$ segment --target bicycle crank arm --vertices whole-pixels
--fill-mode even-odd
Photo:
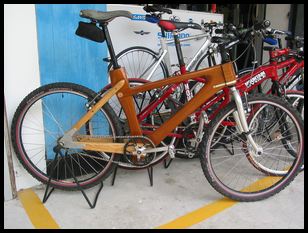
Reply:
[[[159,147],[150,149],[146,149],[141,152],[145,153],[151,153],[162,152],[167,151],[169,150],[169,146],[165,146],[163,147]]]

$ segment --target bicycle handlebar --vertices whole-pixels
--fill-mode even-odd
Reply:
[[[248,28],[243,28],[239,29],[235,26],[232,24],[225,24],[224,28],[222,29],[216,29],[215,32],[217,34],[222,34],[225,40],[224,41],[220,40],[219,42],[224,43],[226,48],[229,48],[239,43],[243,43],[247,42],[250,37],[254,35],[255,35],[254,31],[261,31],[269,27],[270,26],[270,22],[269,20],[265,20],[260,22],[255,23],[252,27]],[[214,41],[219,39],[216,39],[215,38],[213,43],[218,43]]]
[[[259,30],[268,28],[270,25],[271,24],[269,20],[263,20],[265,21],[255,23],[253,26],[254,30],[258,30],[257,31]]]
[[[266,34],[273,35],[283,35],[292,36],[292,32],[289,31],[285,31],[271,28],[267,28],[265,31]]]

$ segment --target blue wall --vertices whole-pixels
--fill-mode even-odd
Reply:
[[[107,84],[107,64],[102,59],[107,57],[107,48],[106,43],[97,43],[74,35],[80,21],[88,22],[89,20],[79,17],[80,9],[90,9],[106,11],[106,4],[36,4],[37,33],[39,57],[40,79],[41,85],[57,82],[71,82],[83,85],[95,91],[98,91]],[[80,98],[69,96],[65,97],[59,96],[49,96],[42,101],[43,117],[44,126],[47,132],[52,132],[52,134],[45,134],[45,142],[47,155],[48,159],[52,159],[54,155],[52,148],[56,145],[55,135],[63,135],[63,131],[68,130],[82,115],[86,113],[85,106],[87,100],[82,101]],[[54,119],[58,119],[61,124],[61,130],[58,126]],[[52,112],[52,117],[47,113]],[[102,118],[100,122],[104,123]]]
[[[90,9],[106,11],[106,4],[36,4],[37,32],[38,40],[39,60],[41,85],[54,82],[72,82],[84,85],[96,91],[107,84],[107,64],[101,60],[107,56],[107,48],[106,43],[98,43],[79,37],[75,33],[79,21],[83,21],[88,22],[88,20],[80,17],[79,13],[81,9]]]

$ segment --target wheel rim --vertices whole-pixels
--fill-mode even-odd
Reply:
[[[65,126],[60,124],[59,115],[55,113],[56,107],[49,107],[59,97],[51,94],[61,94],[62,98],[73,98],[69,101],[75,102],[71,106],[65,105],[70,108],[71,113],[75,107],[81,103],[71,96],[81,97],[84,105],[81,105],[85,114],[86,112],[85,104],[87,101],[87,96],[75,91],[67,89],[62,90],[46,92],[31,99],[24,110],[20,115],[17,121],[16,134],[17,144],[20,156],[30,171],[43,182],[47,182],[48,178],[51,173],[51,165],[55,155],[52,149],[56,144],[56,142],[63,134],[67,130]],[[109,157],[111,159],[106,165],[106,161],[99,164],[103,167],[95,169],[89,160],[93,161],[97,160],[101,161],[101,158],[94,158],[97,154],[94,155],[84,151],[75,149],[66,152],[71,152],[65,157],[59,158],[56,165],[57,171],[57,175],[50,181],[54,185],[58,185],[64,187],[76,187],[76,184],[71,177],[68,176],[69,168],[62,164],[71,160],[70,166],[74,169],[74,165],[80,164],[79,173],[74,174],[78,177],[81,186],[86,186],[99,179],[105,174],[112,162],[114,155],[109,155],[101,152],[100,156],[105,158]],[[105,123],[107,122],[112,126],[108,128],[114,136],[116,131],[112,125],[109,117],[101,109],[100,112],[104,116]],[[68,119],[65,124],[72,126],[74,121],[76,123],[81,113],[75,112],[75,117]],[[88,125],[92,124],[90,132],[98,132],[102,129],[94,129],[96,115]],[[46,122],[50,128],[45,130]],[[27,140],[32,140],[36,142],[31,144]],[[55,131],[55,125],[57,125],[59,131]],[[89,169],[85,170],[85,166],[93,167]],[[65,155],[66,151],[62,149],[62,154]],[[59,113],[62,110],[57,109]],[[86,154],[89,156],[85,159]],[[87,165],[81,165],[82,164],[89,164]]]
[[[280,189],[290,176],[297,172],[300,165],[300,160],[293,157],[287,157],[291,160],[289,163],[285,163],[282,167],[287,167],[290,169],[282,177],[279,175],[273,176],[273,174],[269,175],[264,174],[264,172],[259,172],[255,167],[251,166],[251,163],[247,160],[245,155],[234,153],[233,158],[240,156],[239,162],[235,162],[233,166],[231,163],[231,156],[221,155],[226,157],[226,161],[222,160],[219,161],[218,150],[215,151],[218,155],[212,154],[208,151],[213,149],[209,146],[213,141],[215,133],[220,124],[225,119],[221,119],[214,129],[208,140],[207,151],[207,166],[210,172],[211,179],[216,183],[226,192],[232,196],[232,195],[243,198],[255,198],[270,194],[276,190]],[[297,156],[302,157],[302,135],[300,132],[299,139],[300,144],[298,147]],[[300,128],[293,116],[291,118],[296,126],[296,130]],[[247,149],[240,145],[237,149],[240,151]],[[240,181],[243,180],[244,174],[249,182],[245,181]],[[277,107],[279,106],[274,103],[270,102],[268,103],[273,104]],[[233,178],[230,171],[234,172]],[[292,115],[288,112],[288,118]],[[232,110],[227,114],[231,114]],[[258,164],[262,164],[260,160]],[[263,184],[266,180],[267,184]],[[258,104],[258,101],[254,102]],[[240,167],[240,163],[243,163]],[[258,183],[259,179],[261,183]],[[260,186],[256,186],[257,183]]]
[[[149,51],[145,50],[135,49],[133,49],[123,54],[117,58],[118,63],[120,66],[125,68],[127,75],[128,78],[141,78],[152,81],[159,80],[163,79],[166,75],[164,74],[166,74],[161,64],[160,63],[156,69],[155,69],[153,74],[149,77],[150,74],[155,64],[158,59],[157,56]]]

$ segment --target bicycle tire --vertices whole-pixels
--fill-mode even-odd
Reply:
[[[120,66],[124,66],[127,73],[127,78],[141,78],[146,79],[149,72],[154,64],[154,62],[159,60],[159,54],[148,48],[140,46],[136,46],[125,49],[116,55],[116,58]],[[162,60],[159,65],[154,72],[154,73],[149,80],[152,81],[158,80],[169,77],[169,75],[165,64]],[[108,64],[108,72],[113,68],[112,63]],[[145,63],[143,65],[139,65],[143,63],[141,62]]]
[[[304,129],[302,120],[297,111],[295,111],[290,104],[275,96],[263,95],[260,94],[248,97],[249,104],[271,104],[284,111],[285,114],[293,121],[297,131],[300,142],[299,143],[298,156],[291,158],[290,166],[287,167],[283,164],[284,169],[289,169],[284,176],[267,176],[263,173],[258,174],[256,168],[248,164],[250,164],[245,157],[239,157],[245,162],[247,166],[243,166],[239,169],[234,168],[239,165],[239,162],[235,163],[237,165],[229,169],[228,164],[232,164],[231,161],[236,158],[237,154],[232,155],[228,158],[225,153],[222,158],[226,157],[225,163],[219,162],[214,171],[214,159],[218,159],[219,153],[217,154],[210,153],[211,148],[211,144],[214,139],[214,135],[219,126],[224,119],[237,109],[234,102],[232,102],[211,121],[208,130],[206,131],[202,141],[199,146],[198,151],[203,172],[208,181],[215,190],[225,196],[237,201],[249,202],[261,200],[267,198],[276,194],[288,186],[300,171],[300,167],[303,161],[304,151]],[[247,181],[242,182],[244,175],[250,178],[249,181],[248,186],[246,186]],[[238,148],[240,152],[247,154],[247,146],[246,148],[246,152],[242,146]],[[262,179],[251,179],[251,175],[254,175],[262,177]],[[235,175],[239,178],[237,179],[232,178],[231,171],[234,171]],[[268,185],[270,179],[273,179],[273,185],[269,186]],[[265,184],[264,189],[258,190],[253,190],[260,187]],[[256,170],[247,171],[248,167]],[[223,175],[220,175],[219,167],[220,168]],[[231,179],[232,180],[228,183],[227,179]],[[251,180],[255,183],[251,184]],[[258,184],[254,187],[252,186]]]
[[[55,145],[57,142],[49,142],[58,139],[58,136],[55,136],[55,131],[45,128],[47,124],[52,125],[47,117],[54,118],[54,121],[62,131],[64,131],[63,124],[61,126],[59,119],[55,113],[58,112],[62,115],[62,111],[71,106],[64,106],[64,108],[56,108],[55,106],[56,111],[46,106],[53,98],[57,98],[56,94],[61,92],[60,96],[67,99],[71,98],[75,100],[79,99],[87,103],[95,97],[95,92],[83,86],[71,83],[59,82],[41,86],[27,95],[19,105],[14,115],[11,127],[11,136],[12,144],[18,159],[22,165],[33,177],[41,182],[46,184],[51,174],[51,165],[55,157],[49,156],[53,152],[49,149],[49,143]],[[67,174],[68,169],[67,162],[74,173],[80,177],[80,186],[85,189],[92,187],[108,177],[116,167],[113,161],[119,160],[119,156],[115,154],[110,155],[110,159],[107,163],[98,158],[93,158],[93,154],[90,154],[86,151],[71,150],[67,156],[59,158],[56,165],[57,174],[51,178],[50,186],[55,188],[70,191],[77,190],[78,186]],[[105,117],[109,124],[108,127],[112,132],[112,136],[119,136],[123,135],[120,125],[115,114],[109,105],[105,104],[99,111]],[[37,162],[38,159],[33,157],[32,151],[37,151],[36,147],[27,146],[29,140],[37,131],[42,140],[33,139],[36,145],[41,141],[43,150],[38,152],[35,156],[41,155],[40,161],[44,163]],[[91,122],[89,121],[86,125],[86,133]],[[29,119],[34,119],[38,122],[32,123]],[[94,162],[99,163],[99,165],[93,165]],[[48,117],[44,112],[48,112]],[[30,133],[32,128],[34,133]],[[83,109],[85,114],[87,110]],[[88,167],[92,166],[93,170]],[[64,119],[68,119],[65,115]],[[95,131],[93,125],[93,132]]]

